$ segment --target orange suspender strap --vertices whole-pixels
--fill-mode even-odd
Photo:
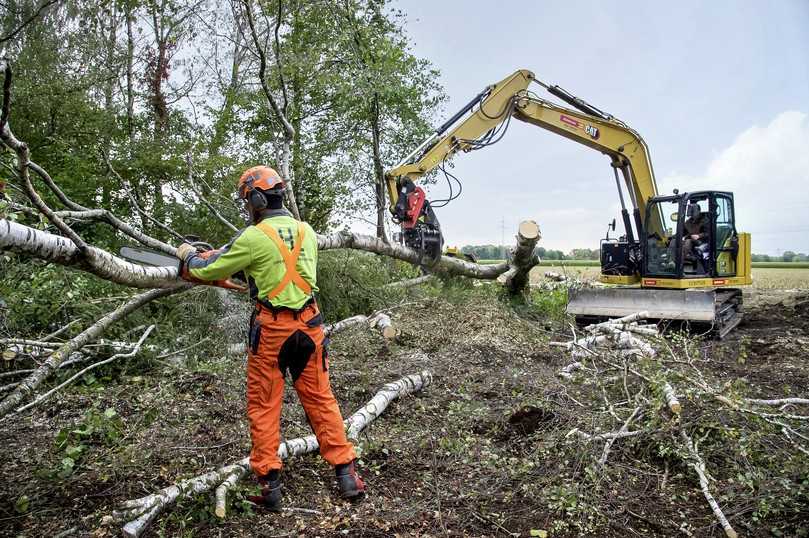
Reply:
[[[298,225],[298,234],[292,251],[289,250],[285,243],[281,238],[275,228],[265,221],[261,221],[256,227],[267,235],[277,247],[285,265],[286,272],[277,286],[268,293],[267,299],[272,300],[277,296],[292,282],[307,295],[311,293],[311,285],[303,279],[297,270],[296,266],[301,250],[305,234],[304,226],[300,223]]]

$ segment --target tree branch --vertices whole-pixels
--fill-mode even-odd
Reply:
[[[94,363],[81,370],[56,387],[41,395],[31,402],[16,409],[15,413],[19,413],[35,406],[46,400],[52,395],[89,371],[98,367],[109,363],[121,357],[130,357],[139,352],[144,341],[154,329],[155,325],[150,325],[144,332],[132,349],[128,352],[115,354],[108,358],[99,362]]]
[[[19,33],[29,24],[35,20],[46,8],[61,1],[62,0],[47,0],[27,19],[21,23],[18,27],[5,36],[0,37],[0,44],[1,44],[14,38]],[[0,125],[2,125],[2,121],[0,121]]]
[[[62,345],[41,365],[10,394],[0,403],[0,417],[5,416],[29,394],[33,392],[69,355],[96,339],[111,325],[153,300],[173,294],[188,289],[190,284],[182,287],[171,289],[161,289],[151,290],[136,296],[113,311],[105,315],[77,336]]]
[[[72,266],[113,282],[136,288],[175,288],[184,284],[178,277],[177,267],[150,267],[134,264],[117,257],[106,251],[96,247],[88,246],[82,258],[79,254],[78,247],[66,238],[36,229],[4,219],[0,219],[0,249],[29,255],[65,266]]]
[[[190,479],[183,480],[156,493],[137,499],[127,501],[121,505],[121,510],[113,512],[113,518],[118,521],[130,521],[123,526],[123,535],[129,537],[139,537],[162,511],[176,502],[179,498],[200,494],[216,488],[216,512],[220,517],[224,516],[225,497],[228,489],[247,473],[249,466],[249,458],[245,458],[235,463]],[[421,390],[432,383],[432,374],[428,370],[417,374],[409,375],[395,382],[386,384],[368,403],[346,420],[348,427],[347,437],[354,439],[396,399]],[[312,435],[281,443],[277,455],[282,459],[317,451],[319,447],[316,437]]]

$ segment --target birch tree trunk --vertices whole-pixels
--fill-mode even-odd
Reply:
[[[509,269],[505,274],[505,284],[510,293],[514,294],[519,292],[527,287],[529,280],[529,271],[540,262],[538,258],[534,253],[534,249],[541,236],[539,227],[535,221],[524,221],[519,224],[517,236],[517,244],[512,250],[512,257]]]

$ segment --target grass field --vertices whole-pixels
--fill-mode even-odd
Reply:
[[[798,268],[778,266],[774,267],[765,267],[753,266],[753,287],[763,289],[809,289],[809,268]],[[542,263],[540,267],[534,269],[531,274],[533,282],[541,280],[546,270],[551,270],[582,279],[597,279],[599,274],[599,267],[595,265],[575,265],[565,262]]]
[[[541,266],[556,266],[563,265],[567,267],[584,267],[599,266],[600,262],[597,260],[542,260],[540,263]],[[752,262],[753,268],[805,269],[809,269],[809,262],[774,262]],[[492,259],[483,259],[478,263],[487,264],[494,264],[502,262],[504,260]]]

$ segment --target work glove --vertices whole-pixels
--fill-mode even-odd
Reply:
[[[184,280],[191,282],[235,290],[242,292],[247,291],[246,287],[228,279],[213,281],[206,281],[193,277],[190,273],[187,262],[190,257],[195,255],[204,260],[222,251],[218,249],[200,252],[193,246],[187,243],[183,243],[177,249],[177,257],[181,259],[180,277]]]
[[[193,245],[184,242],[180,245],[177,248],[176,256],[181,260],[184,261],[192,255],[197,253],[197,249]]]

